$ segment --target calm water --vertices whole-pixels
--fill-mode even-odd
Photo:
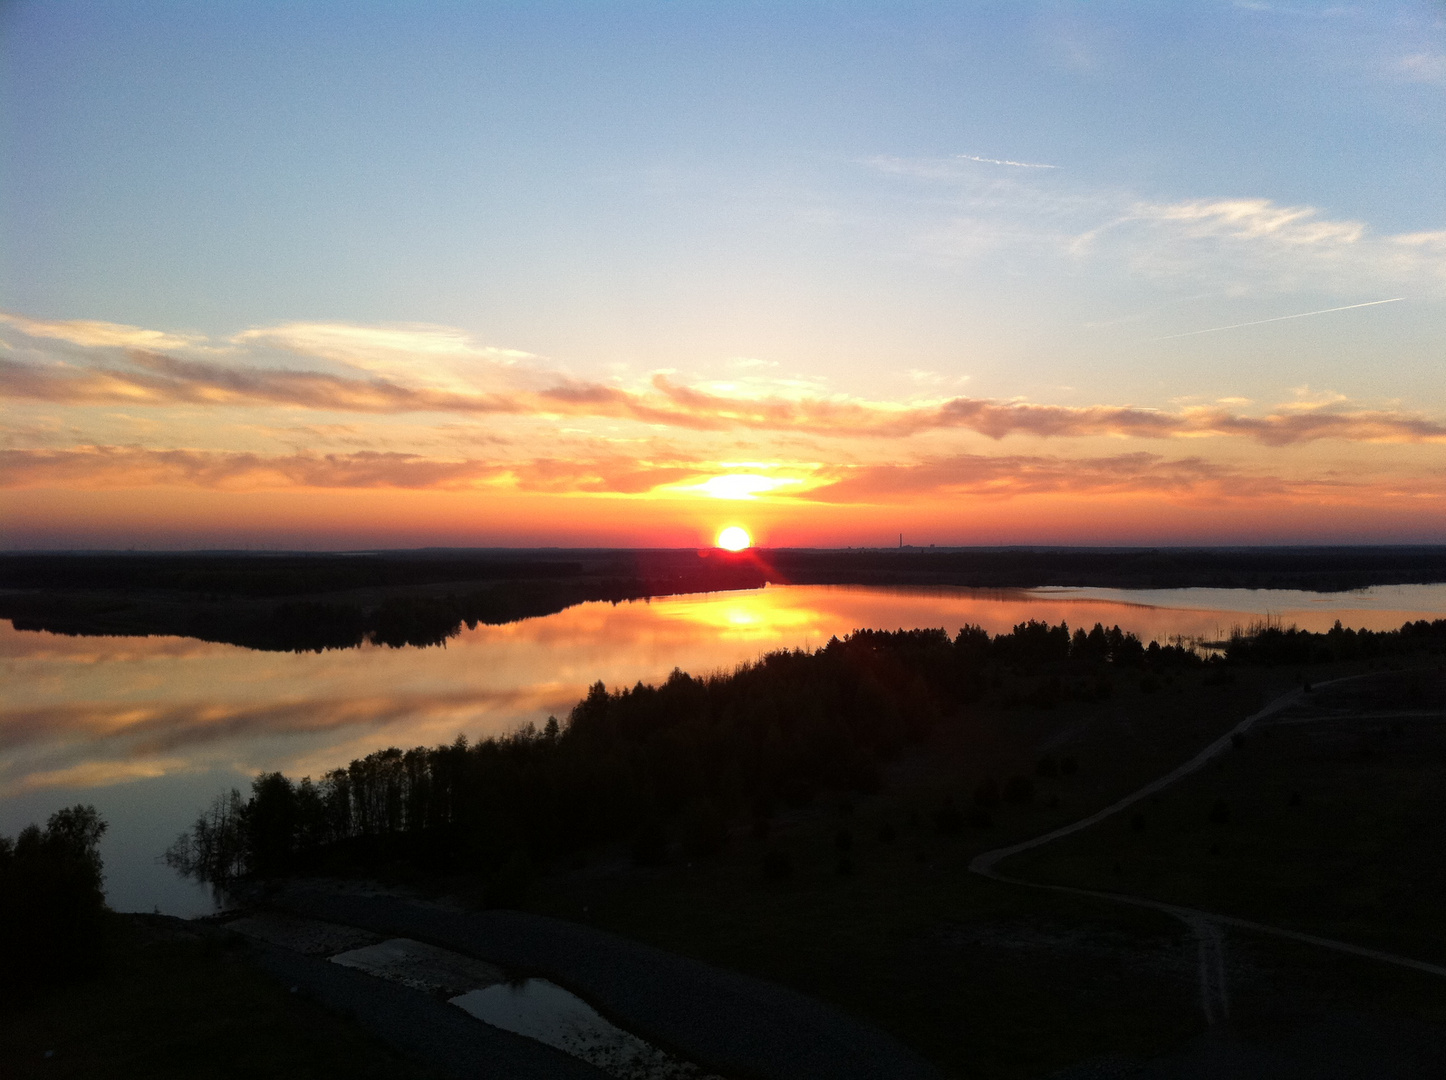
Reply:
[[[158,855],[219,791],[246,784],[261,769],[313,775],[390,744],[405,747],[501,733],[566,712],[594,680],[613,686],[663,679],[675,666],[694,673],[727,669],[778,647],[814,647],[856,628],[944,627],[952,633],[968,622],[999,633],[1029,618],[1080,625],[1119,624],[1146,639],[1215,639],[1236,626],[1266,615],[1310,629],[1326,629],[1338,618],[1347,625],[1390,630],[1407,619],[1446,617],[1446,585],[1384,587],[1339,595],[1287,591],[1050,589],[1005,591],[796,586],[621,604],[592,603],[511,625],[465,631],[445,648],[396,650],[377,647],[304,655],[266,653],[176,638],[74,638],[0,628],[0,663],[6,695],[0,709],[0,833],[8,834],[75,801],[93,802],[112,824],[104,845],[110,902],[118,909],[194,914],[210,909],[207,895],[158,864]]]

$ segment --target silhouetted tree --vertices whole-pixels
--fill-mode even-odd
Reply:
[[[0,998],[14,1001],[38,989],[96,971],[103,958],[106,909],[103,890],[103,866],[98,845],[108,826],[93,806],[78,805],[53,813],[44,829],[31,824],[13,840],[0,836]]]

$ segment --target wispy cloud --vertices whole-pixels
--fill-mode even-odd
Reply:
[[[1252,471],[1195,457],[1171,460],[1149,452],[1099,457],[958,455],[912,463],[868,465],[847,470],[834,482],[809,488],[799,496],[810,501],[852,504],[895,504],[952,498],[1005,499],[1043,495],[1094,496],[1147,496],[1185,503],[1266,500],[1371,503],[1388,490],[1392,496],[1446,502],[1446,491],[1429,481],[1396,478],[1387,482],[1376,476],[1344,478],[1338,476],[1286,477],[1263,471]]]
[[[1016,167],[981,168],[972,156],[906,158],[880,155],[863,162],[876,172],[923,182],[931,190],[900,193],[913,201],[891,211],[889,231],[879,241],[899,246],[899,220],[907,221],[904,247],[914,255],[955,267],[1011,250],[1038,259],[1083,262],[1159,281],[1192,281],[1216,290],[1268,289],[1276,292],[1304,289],[1359,295],[1363,290],[1420,290],[1438,295],[1446,290],[1446,249],[1432,241],[1432,231],[1394,235],[1373,230],[1365,221],[1333,215],[1319,206],[1280,203],[1261,196],[1161,199],[1115,189],[1066,186],[1063,172],[1025,168],[1040,163],[1015,162]],[[1423,75],[1435,70],[1427,60],[1420,61]]]
[[[1446,86],[1446,53],[1423,52],[1403,57],[1398,63],[1398,69],[1402,76],[1409,81]]]
[[[422,324],[367,326],[329,322],[295,322],[272,327],[254,328],[236,335],[230,340],[237,345],[271,347],[303,357],[332,361],[376,375],[432,389],[459,391],[474,390],[479,382],[495,379],[499,370],[535,357],[528,352],[479,344],[467,333],[451,327]]]
[[[1380,287],[1408,285],[1435,294],[1446,286],[1446,247],[1437,242],[1435,232],[1383,235],[1373,233],[1363,221],[1330,218],[1317,207],[1282,205],[1261,197],[1171,202],[1136,202],[1113,219],[1077,234],[1068,246],[1075,258],[1121,259],[1137,273],[1158,278],[1187,278],[1218,283],[1222,288],[1325,289],[1357,293],[1372,283]]]
[[[655,463],[620,456],[588,460],[538,459],[516,461],[435,459],[416,454],[368,451],[345,454],[298,454],[280,455],[182,449],[96,446],[56,450],[0,450],[0,488],[68,487],[89,488],[192,487],[234,491],[309,489],[397,489],[459,491],[500,485],[527,491],[600,494],[641,494],[666,485],[706,479],[708,466]]]
[[[1233,435],[1273,446],[1324,439],[1376,442],[1446,442],[1446,424],[1408,412],[1351,408],[1345,403],[1311,411],[1249,416],[1218,407],[1168,411],[1124,405],[1064,406],[961,396],[927,403],[881,403],[840,396],[761,394],[753,386],[732,394],[688,385],[660,372],[644,386],[632,388],[562,378],[537,390],[510,388],[484,392],[458,392],[405,385],[387,378],[223,364],[130,349],[122,362],[102,360],[93,366],[30,363],[0,358],[0,396],[75,405],[116,403],[132,406],[276,406],[317,411],[394,414],[419,412],[607,419],[696,431],[753,430],[836,437],[903,438],[931,431],[966,430],[999,440],[1008,436],[1173,438]]]
[[[1032,169],[1060,169],[1059,165],[1026,162],[1004,159],[998,159],[965,154],[957,154],[955,159],[1000,166],[1007,166]]]
[[[128,325],[92,320],[38,320],[15,314],[0,312],[0,322],[13,327],[29,337],[54,339],[89,348],[106,347],[157,349],[180,349],[205,341],[200,337],[159,331]]]
[[[1354,244],[1366,233],[1364,223],[1354,221],[1336,221],[1324,218],[1317,208],[1305,206],[1282,206],[1264,197],[1215,200],[1194,200],[1164,204],[1141,203],[1136,205],[1127,219],[1177,225],[1188,235],[1199,238],[1226,237],[1243,240],[1266,239],[1293,247]]]
[[[1285,485],[1277,478],[1254,476],[1195,457],[1172,461],[1148,452],[1100,457],[955,455],[913,463],[862,466],[849,471],[834,483],[818,487],[805,494],[809,500],[850,503],[892,503],[916,501],[921,496],[938,497],[959,496],[1002,498],[1041,494],[1094,494],[1151,493],[1181,496],[1244,497],[1283,493]]]
[[[1441,503],[1446,493],[1431,476],[1326,472],[1287,476],[1263,468],[1251,469],[1194,456],[1178,458],[1147,452],[1100,455],[955,454],[908,461],[854,464],[736,465],[707,461],[648,461],[620,455],[589,460],[543,458],[518,461],[433,459],[418,455],[384,453],[267,455],[125,447],[91,447],[66,450],[0,451],[0,489],[63,487],[71,490],[164,487],[229,491],[362,490],[474,491],[492,489],[560,495],[696,497],[856,505],[894,505],[960,498],[1003,499],[1045,495],[1147,496],[1182,502],[1278,499],[1372,503],[1384,498]]]

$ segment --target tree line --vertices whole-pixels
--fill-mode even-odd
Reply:
[[[1299,661],[1273,642],[1309,643],[1311,657],[1328,648],[1370,648],[1372,655],[1446,649],[1446,619],[1387,633],[1261,630],[1262,645],[1249,645],[1243,633],[1209,659],[1179,645],[1144,644],[1136,635],[1098,624],[1088,631],[1030,621],[998,636],[968,625],[952,638],[942,629],[855,632],[812,651],[777,651],[725,674],[697,677],[675,670],[664,683],[612,690],[597,682],[566,718],[477,742],[378,751],[315,779],[258,775],[248,797],[235,790],[217,800],[166,854],[172,867],[224,887],[241,879],[319,870],[340,874],[403,861],[427,872],[477,873],[493,881],[499,903],[539,865],[599,843],[626,842],[637,862],[657,862],[679,848],[704,856],[724,843],[731,822],[767,820],[780,806],[805,804],[821,792],[870,792],[880,786],[883,767],[908,744],[920,742],[979,702],[1047,708],[1063,700],[1098,700],[1113,693],[1116,678],[1137,678],[1145,691],[1164,672],[1205,669],[1207,679],[1241,663]]]
[[[0,836],[0,992],[0,1003],[14,1004],[35,989],[57,984],[97,970],[103,955],[106,909],[103,891],[103,867],[98,844],[107,827],[93,806],[78,805],[53,813],[44,828],[31,824],[15,838]]]

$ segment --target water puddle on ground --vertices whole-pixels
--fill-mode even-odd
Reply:
[[[691,1063],[677,1058],[607,1021],[582,999],[550,981],[537,978],[507,981],[501,969],[475,958],[407,938],[378,939],[358,930],[349,941],[342,932],[352,929],[288,916],[265,914],[230,923],[241,933],[300,951],[319,952],[318,943],[335,942],[354,946],[329,957],[331,962],[426,993],[441,996],[482,1022],[545,1044],[584,1061],[621,1080],[722,1080]]]
[[[529,978],[519,982],[495,984],[454,997],[450,1002],[490,1025],[534,1039],[583,1060],[622,1080],[721,1080],[692,1064],[678,1059],[608,1022],[582,999],[545,979]]]

